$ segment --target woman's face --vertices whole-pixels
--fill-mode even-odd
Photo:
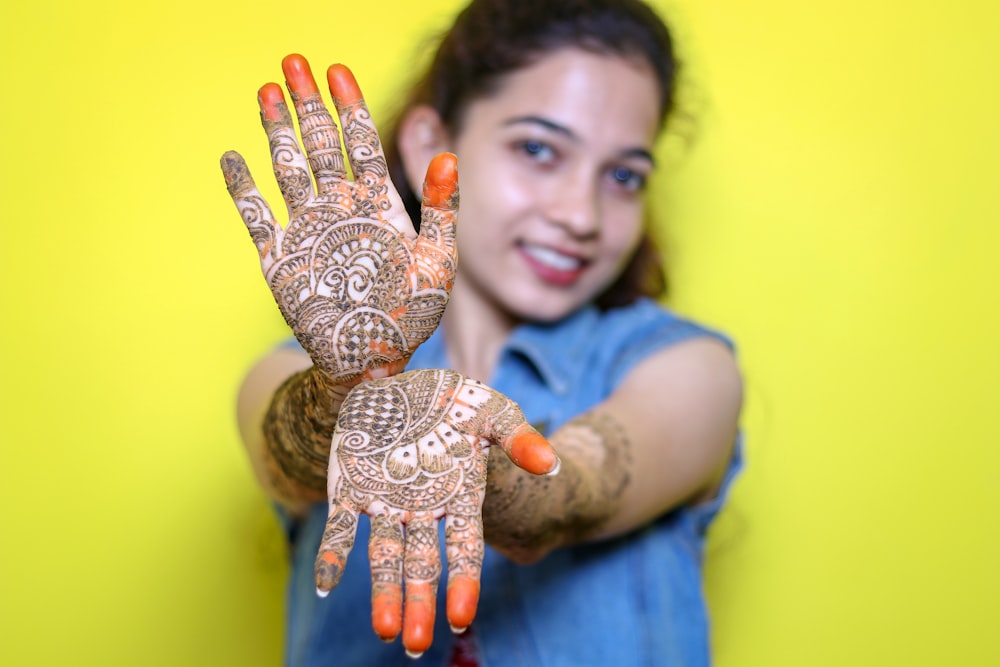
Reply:
[[[462,125],[451,147],[459,157],[461,204],[458,232],[459,272],[454,298],[476,297],[517,320],[555,321],[595,298],[616,279],[639,242],[642,231],[645,183],[653,167],[652,150],[659,124],[658,88],[653,72],[644,62],[565,48],[505,77],[496,93],[472,102],[465,111]]]

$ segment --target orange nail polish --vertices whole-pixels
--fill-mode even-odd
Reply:
[[[327,80],[332,95],[337,106],[350,106],[363,100],[361,91],[353,74],[344,64],[334,64],[327,69]]]
[[[265,120],[272,121],[276,121],[281,120],[282,115],[278,105],[283,105],[285,102],[282,90],[276,83],[268,83],[259,89],[258,94],[258,102],[262,113]]]
[[[301,54],[291,54],[282,59],[282,69],[290,91],[300,99],[318,94],[318,90],[308,62]]]

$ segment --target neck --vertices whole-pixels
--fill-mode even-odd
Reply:
[[[493,303],[486,301],[471,289],[463,289],[459,281],[453,289],[450,300],[442,321],[444,328],[448,359],[453,369],[470,377],[490,384],[503,345],[518,321]]]

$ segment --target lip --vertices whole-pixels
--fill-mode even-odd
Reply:
[[[559,287],[567,287],[576,282],[588,266],[589,262],[575,255],[541,245],[521,242],[517,246],[518,252],[524,261],[536,276],[543,282]],[[576,259],[578,263],[577,267],[570,269],[562,269],[540,260],[527,249],[529,245],[538,248],[542,248],[551,252],[556,252],[567,257]]]

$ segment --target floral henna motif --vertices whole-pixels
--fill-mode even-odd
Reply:
[[[378,635],[390,641],[402,631],[406,651],[419,654],[430,645],[434,620],[435,596],[441,573],[437,521],[445,516],[445,539],[449,570],[447,618],[456,632],[470,625],[475,612],[484,549],[481,512],[486,485],[486,467],[490,442],[498,444],[509,454],[521,451],[524,467],[537,475],[554,471],[559,461],[545,440],[527,424],[517,404],[479,382],[449,370],[418,370],[360,384],[350,391],[341,406],[333,442],[328,479],[330,510],[328,524],[316,563],[317,588],[323,595],[338,583],[354,539],[354,528],[359,512],[370,514],[372,528],[369,550],[373,578],[372,605],[373,625]]]
[[[284,318],[317,367],[335,383],[350,386],[364,378],[387,375],[401,370],[415,348],[431,335],[443,314],[454,278],[456,266],[455,226],[458,197],[454,156],[443,154],[433,160],[428,170],[420,236],[416,235],[390,180],[378,135],[354,78],[346,68],[336,65],[327,73],[345,135],[342,149],[335,122],[322,100],[305,59],[291,55],[282,62],[302,136],[302,151],[281,88],[267,83],[259,92],[262,122],[269,140],[274,173],[289,212],[289,223],[282,229],[257,189],[241,156],[230,151],[221,160],[230,192],[258,250],[264,275]],[[347,179],[343,149],[355,179]]]

